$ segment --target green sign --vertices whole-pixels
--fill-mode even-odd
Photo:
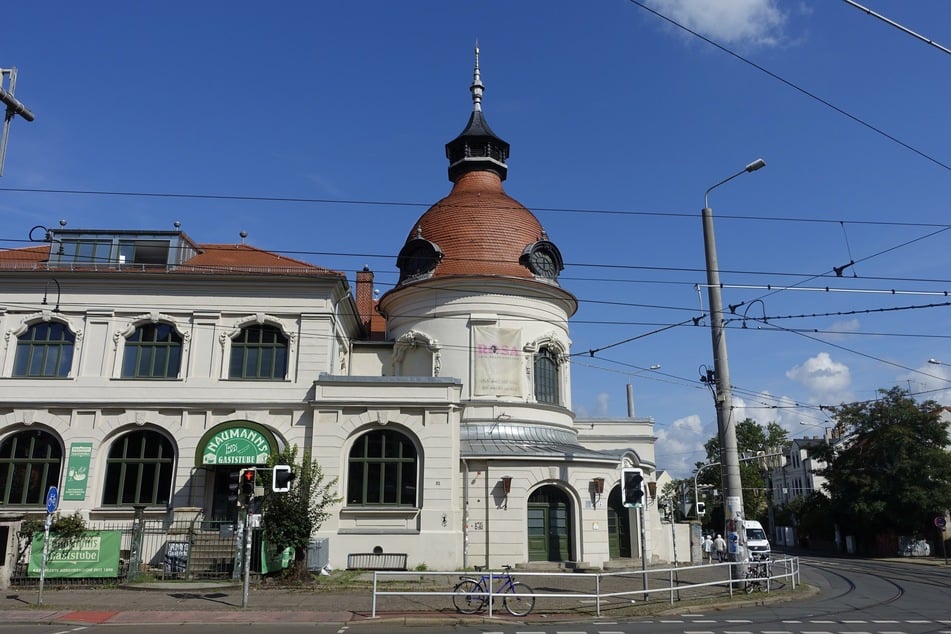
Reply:
[[[61,499],[66,500],[81,501],[85,499],[93,443],[89,442],[75,442],[70,445],[65,481],[63,487],[63,494]]]
[[[235,426],[222,430],[211,437],[202,452],[202,465],[233,465],[266,464],[268,459],[272,452],[270,444],[265,436],[256,430],[246,427]]]
[[[64,545],[57,540],[55,533],[51,534],[45,574],[46,578],[118,578],[121,537],[121,531],[86,531],[81,538],[72,543]],[[28,577],[39,577],[42,565],[44,533],[36,532],[33,538],[28,569]]]

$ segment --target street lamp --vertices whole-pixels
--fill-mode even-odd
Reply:
[[[8,69],[0,68],[0,103],[6,106],[2,127],[0,131],[0,176],[2,176],[10,125],[14,117],[18,115],[27,121],[33,121],[35,117],[31,111],[14,96],[17,70],[15,67]],[[3,87],[3,79],[9,76],[9,89]]]
[[[721,482],[724,493],[725,532],[731,538],[736,537],[741,545],[745,544],[745,531],[736,526],[736,521],[743,519],[742,485],[740,476],[735,424],[732,415],[732,402],[721,292],[712,213],[708,200],[710,192],[740,175],[758,170],[767,164],[760,158],[747,165],[744,169],[718,182],[705,191],[702,213],[703,231],[706,261],[712,344],[714,359],[718,434],[720,446]],[[735,561],[737,552],[733,552],[732,557]]]
[[[940,365],[950,365],[945,363],[944,363],[934,358],[931,358],[927,360],[929,364]]]
[[[630,380],[626,387],[627,394],[628,414],[629,418],[635,418],[633,384]],[[647,368],[643,368],[636,372],[629,374],[629,379],[644,372],[655,371],[663,367],[659,364],[652,364]]]

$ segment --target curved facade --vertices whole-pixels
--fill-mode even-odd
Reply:
[[[475,565],[534,564],[579,567],[634,560],[643,548],[649,557],[665,556],[653,499],[648,496],[648,543],[640,543],[635,514],[620,504],[620,468],[634,465],[656,480],[651,419],[578,420],[572,408],[570,321],[578,300],[558,282],[565,265],[559,248],[533,213],[504,192],[510,146],[491,130],[482,111],[482,86],[477,56],[472,91],[473,108],[464,131],[446,145],[451,191],[411,224],[404,243],[396,246],[399,283],[374,302],[371,270],[359,271],[355,290],[342,274],[243,245],[197,244],[180,232],[50,230],[50,245],[0,252],[0,325],[5,337],[0,353],[0,524],[10,539],[23,517],[43,515],[45,489],[60,487],[63,513],[78,511],[91,521],[130,521],[140,510],[147,519],[183,519],[211,534],[235,525],[242,512],[230,497],[229,482],[240,468],[264,468],[272,454],[291,445],[310,452],[328,478],[335,479],[340,501],[313,537],[327,539],[328,564],[341,569],[367,553],[405,553],[408,566],[444,570]],[[53,273],[69,297],[54,306],[36,300]],[[147,564],[161,566],[159,551],[146,554]]]

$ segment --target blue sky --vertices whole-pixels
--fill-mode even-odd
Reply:
[[[572,327],[575,410],[586,416],[625,416],[625,384],[633,381],[637,414],[656,419],[658,467],[686,477],[716,428],[712,396],[698,376],[713,365],[708,321],[691,324],[707,307],[700,211],[706,189],[762,156],[768,167],[736,179],[711,192],[724,303],[740,305],[726,332],[737,416],[782,423],[793,436],[821,434],[829,413],[817,406],[873,398],[877,389],[899,385],[946,403],[951,402],[951,366],[928,364],[929,357],[951,364],[948,202],[951,198],[951,128],[947,122],[950,55],[842,1],[707,0],[275,2],[229,2],[19,2],[5,8],[0,68],[18,67],[16,96],[36,114],[36,121],[14,120],[0,190],[1,246],[20,246],[33,225],[170,229],[176,220],[198,242],[234,242],[247,230],[249,243],[349,273],[370,265],[383,292],[396,280],[395,258],[415,219],[449,191],[443,145],[462,130],[469,114],[474,42],[480,44],[485,114],[493,130],[512,145],[506,191],[536,213],[567,262],[560,282],[582,302]],[[947,47],[951,45],[951,6],[944,0],[867,0],[863,5]],[[160,196],[58,193],[53,190],[169,194]],[[831,271],[854,260],[839,278]]]

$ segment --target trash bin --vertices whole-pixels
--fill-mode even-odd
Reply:
[[[329,538],[321,538],[312,540],[308,542],[306,564],[308,571],[314,572],[319,571],[329,564]]]

